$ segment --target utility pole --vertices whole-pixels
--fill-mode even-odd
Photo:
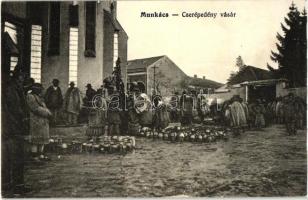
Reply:
[[[153,66],[154,72],[153,71],[154,75],[153,73],[153,79],[154,91],[154,95],[156,95],[156,68],[159,68],[155,65]]]

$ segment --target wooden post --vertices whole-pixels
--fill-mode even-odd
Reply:
[[[245,88],[245,101],[248,102],[248,93],[249,89],[248,91],[248,85],[246,85]]]

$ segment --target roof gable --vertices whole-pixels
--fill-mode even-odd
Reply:
[[[190,85],[197,87],[208,88],[216,88],[214,89],[218,88],[224,84],[220,83],[207,79],[200,78],[196,78],[188,76],[189,84]]]
[[[135,70],[137,69],[146,71],[145,70],[146,68],[154,63],[164,57],[165,56],[156,56],[158,57],[154,57],[139,59],[129,60],[127,63],[127,70]]]

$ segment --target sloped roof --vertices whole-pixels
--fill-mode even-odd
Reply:
[[[232,85],[241,83],[247,81],[255,81],[262,80],[273,79],[274,77],[272,72],[270,71],[255,67],[251,66],[246,66],[242,69],[244,70],[239,71],[235,76],[230,79],[228,83]]]
[[[189,85],[196,86],[194,87],[210,88],[215,88],[215,89],[220,87],[224,84],[220,83],[207,79],[200,78],[196,78],[188,76],[187,75]]]
[[[143,71],[145,71],[148,66],[149,66],[160,59],[164,57],[165,56],[155,56],[157,57],[152,57],[140,59],[129,60],[127,63],[127,68],[128,72],[132,70]]]

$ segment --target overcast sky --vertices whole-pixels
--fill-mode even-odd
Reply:
[[[275,49],[276,35],[277,31],[281,31],[280,25],[287,13],[292,0],[243,0],[223,1],[218,1],[118,1],[118,19],[129,36],[128,45],[128,59],[144,58],[162,55],[166,55],[178,65],[186,74],[191,75],[198,74],[199,77],[205,76],[209,79],[224,83],[229,76],[230,72],[236,70],[235,65],[236,57],[241,55],[245,64],[254,66],[266,69],[266,63],[270,61],[270,51]],[[182,12],[218,12],[216,13],[225,12],[236,12],[236,18],[222,18],[217,16],[216,19],[210,18],[181,18]],[[159,12],[178,13],[179,17],[157,18],[141,18],[140,15],[142,11],[147,12]],[[305,4],[305,0],[293,0],[301,11]]]

